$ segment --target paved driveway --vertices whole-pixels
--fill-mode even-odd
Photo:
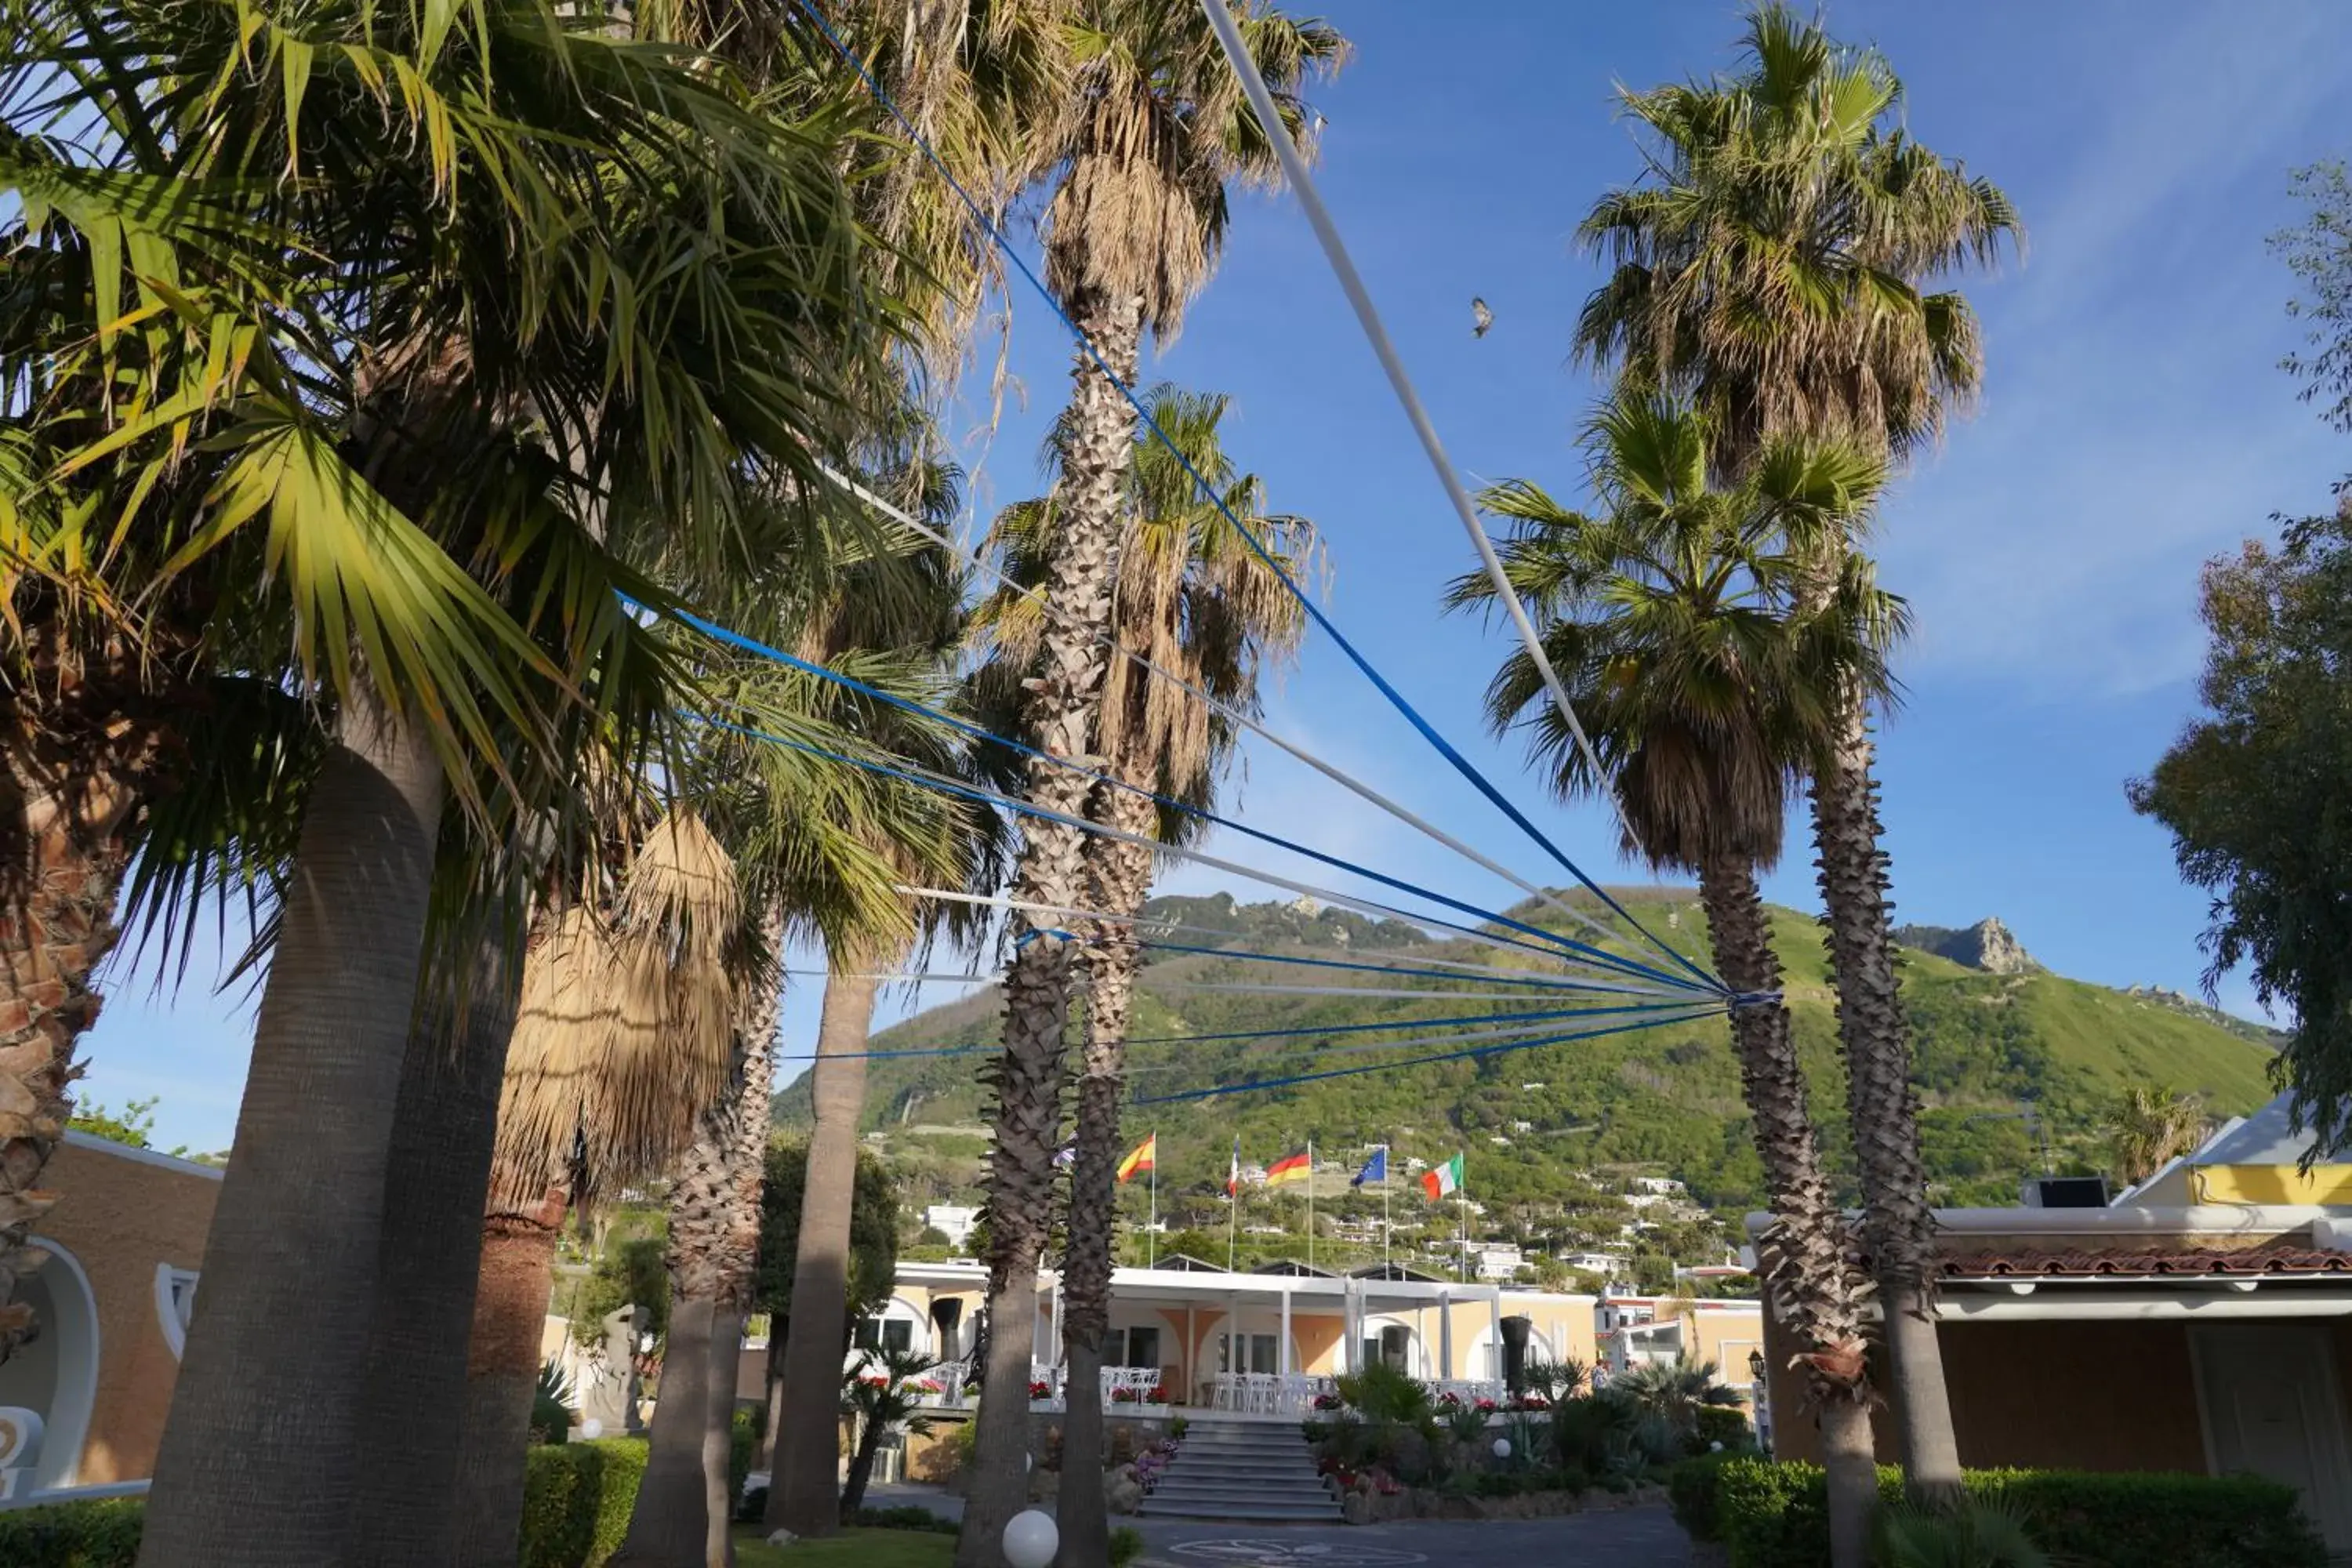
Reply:
[[[1360,1526],[1312,1525],[1286,1526],[1144,1518],[1112,1521],[1139,1527],[1150,1543],[1147,1563],[1170,1568],[1490,1568],[1497,1563],[1543,1568],[1685,1568],[1691,1560],[1687,1538],[1663,1506],[1597,1510],[1544,1520],[1464,1521],[1421,1521]],[[961,1500],[929,1487],[876,1487],[869,1500],[878,1506],[917,1505],[952,1518],[961,1517]]]
[[[1692,1542],[1662,1506],[1633,1510],[1603,1510],[1550,1519],[1418,1519],[1402,1523],[1359,1523],[1355,1526],[1191,1521],[1186,1519],[1112,1519],[1111,1524],[1132,1523],[1151,1545],[1146,1564],[1164,1568],[1492,1568],[1497,1563],[1520,1563],[1528,1568],[1687,1568]],[[924,1507],[949,1519],[962,1519],[965,1500],[928,1486],[877,1486],[867,1499],[876,1507]]]
[[[1178,1568],[1492,1568],[1493,1564],[1517,1563],[1535,1568],[1685,1568],[1690,1562],[1688,1539],[1663,1506],[1592,1511],[1544,1520],[1460,1521],[1421,1521],[1359,1526],[1272,1526],[1143,1519],[1116,1521],[1136,1524],[1150,1543],[1149,1562]]]

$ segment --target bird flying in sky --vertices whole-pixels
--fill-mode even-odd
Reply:
[[[1474,297],[1472,303],[1474,325],[1474,338],[1483,338],[1491,327],[1494,318],[1491,310],[1483,298]]]

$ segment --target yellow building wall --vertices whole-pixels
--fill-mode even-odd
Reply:
[[[2315,1164],[2307,1174],[2294,1165],[2218,1165],[2192,1167],[2189,1173],[2189,1201],[2196,1204],[2230,1205],[2352,1205],[2352,1164]]]
[[[38,1225],[39,1232],[70,1252],[88,1276],[98,1318],[100,1352],[95,1404],[76,1479],[84,1486],[150,1478],[179,1369],[158,1312],[156,1279],[159,1266],[199,1271],[220,1183],[217,1176],[173,1168],[61,1142],[44,1173],[44,1184],[62,1195]]]

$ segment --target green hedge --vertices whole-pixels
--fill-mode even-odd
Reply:
[[[532,1447],[527,1453],[520,1568],[598,1568],[623,1542],[646,1464],[647,1446],[642,1440],[609,1439]],[[8,1568],[134,1568],[143,1521],[144,1500],[133,1497],[0,1511],[0,1563]],[[744,1468],[751,1451],[739,1442]]]
[[[0,1563],[12,1568],[133,1568],[143,1520],[144,1499],[134,1497],[0,1511]]]
[[[598,1568],[623,1542],[646,1463],[647,1445],[644,1440],[617,1438],[531,1447],[527,1456],[520,1568]]]
[[[1668,1476],[1669,1499],[1675,1519],[1696,1542],[1719,1541],[1718,1490],[1721,1471],[1727,1463],[1737,1462],[1738,1455],[1710,1454],[1682,1461]]]
[[[1965,1482],[1972,1498],[2005,1502],[2027,1516],[2034,1542],[2053,1558],[2084,1568],[2326,1568],[2326,1549],[2298,1509],[2294,1490],[2280,1483],[2247,1477],[2216,1478],[2173,1474],[1997,1470],[1968,1472]],[[1815,1568],[1829,1556],[1825,1481],[1820,1467],[1738,1458],[1727,1460],[1694,1460],[1677,1470],[1671,1489],[1678,1517],[1696,1539],[1722,1539],[1734,1568]],[[1899,1470],[1880,1470],[1881,1497],[1892,1501],[1902,1493]]]

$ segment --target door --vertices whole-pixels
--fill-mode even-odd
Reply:
[[[2191,1333],[2210,1467],[2217,1473],[2248,1472],[2294,1486],[2333,1553],[2352,1552],[2352,1457],[2347,1457],[2343,1384],[2338,1379],[2326,1329],[2294,1325],[2197,1326]]]

